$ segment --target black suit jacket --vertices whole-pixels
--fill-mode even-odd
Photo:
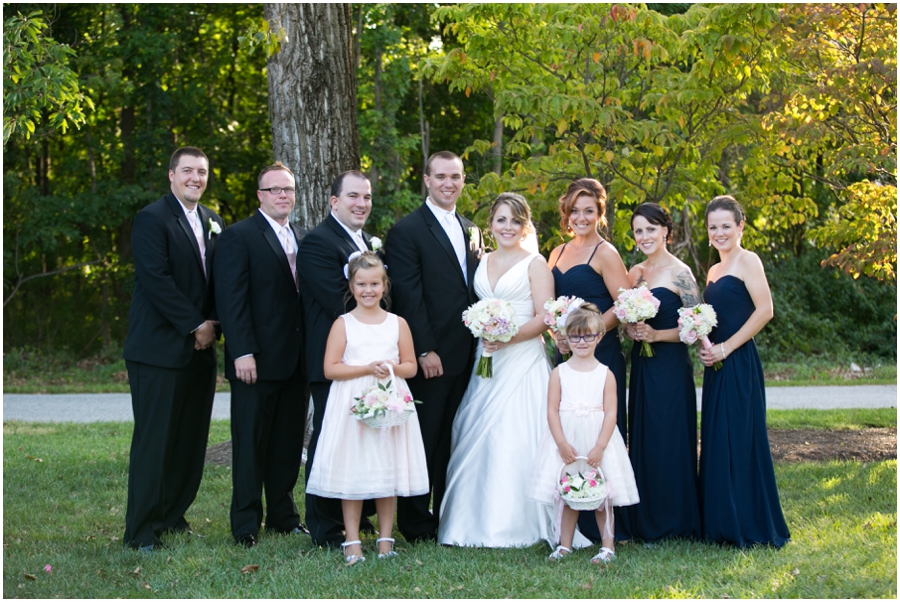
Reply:
[[[473,285],[475,272],[483,249],[483,242],[480,231],[471,221],[457,215],[463,229],[467,250],[467,280],[465,280],[455,252],[443,228],[429,207],[424,202],[420,208],[397,222],[389,231],[385,244],[385,260],[389,267],[392,289],[391,296],[395,312],[407,321],[411,329],[416,355],[434,350],[440,356],[444,375],[458,375],[464,371],[474,350],[475,340],[462,321],[462,313],[477,300]]]
[[[216,319],[213,285],[213,262],[218,236],[209,228],[212,220],[224,231],[224,222],[214,211],[202,205],[196,205],[206,243],[206,266],[209,281],[204,277],[199,246],[180,203],[172,192],[138,212],[134,220],[131,240],[135,267],[135,284],[129,316],[129,329],[122,356],[128,360],[166,368],[182,368],[188,365],[194,351],[194,337],[192,332],[208,319]]]
[[[225,371],[227,379],[236,379],[234,359],[250,354],[255,356],[258,380],[284,380],[294,374],[301,360],[303,341],[302,308],[299,295],[287,258],[276,233],[262,214],[258,210],[254,215],[230,227],[222,234],[218,244],[214,267],[218,318],[225,337]],[[307,230],[291,223],[298,244]]]
[[[324,355],[328,335],[335,320],[355,306],[355,301],[348,296],[349,288],[342,269],[351,254],[359,250],[355,242],[337,220],[330,213],[323,221],[306,235],[301,242],[297,261],[301,297],[305,313],[306,331],[306,348],[309,382],[322,382],[327,381],[324,375]],[[363,232],[364,243],[371,249],[371,237]]]

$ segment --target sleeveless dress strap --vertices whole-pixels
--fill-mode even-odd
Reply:
[[[606,241],[602,240],[601,241],[601,242],[596,245],[591,255],[587,261],[586,263],[589,264],[600,245],[601,245]]]
[[[557,258],[556,263],[558,263],[568,243],[567,241],[566,243],[564,243]]]

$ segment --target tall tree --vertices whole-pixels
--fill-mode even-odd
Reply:
[[[360,160],[356,113],[356,63],[353,50],[353,18],[350,4],[331,4],[265,3],[264,14],[270,31],[283,30],[284,34],[280,49],[269,57],[267,65],[269,115],[271,124],[274,157],[295,171],[298,201],[291,219],[308,228],[313,227],[327,215],[330,182],[341,172],[359,168]]]

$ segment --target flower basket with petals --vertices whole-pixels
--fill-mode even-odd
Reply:
[[[395,385],[396,380],[391,364],[384,364],[388,367],[390,378],[387,383],[376,382],[359,396],[354,398],[355,403],[350,410],[351,415],[371,428],[382,429],[402,425],[415,411],[414,404],[422,402],[413,400],[409,392],[401,396],[397,391]]]
[[[558,492],[564,503],[574,510],[596,510],[606,501],[608,494],[608,487],[604,476],[599,467],[595,469],[589,466],[585,471],[574,474],[564,473],[567,464],[563,464],[560,470],[560,477],[558,485]],[[576,456],[581,460],[588,460],[583,456]]]

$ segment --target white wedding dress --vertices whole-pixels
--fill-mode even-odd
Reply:
[[[505,347],[493,355],[493,377],[487,379],[472,375],[452,427],[452,450],[448,470],[446,492],[440,510],[438,541],[443,544],[463,546],[506,547],[529,546],[544,540],[554,547],[553,535],[554,513],[551,507],[526,498],[534,458],[544,432],[549,429],[547,419],[547,394],[550,365],[540,337]],[[510,302],[516,311],[518,325],[522,325],[535,316],[527,268],[538,254],[531,254],[501,276],[495,290],[491,290],[487,273],[488,255],[480,262],[475,275],[474,287],[479,298],[497,297]],[[576,534],[579,547],[590,543]],[[482,356],[479,343],[476,361]]]

